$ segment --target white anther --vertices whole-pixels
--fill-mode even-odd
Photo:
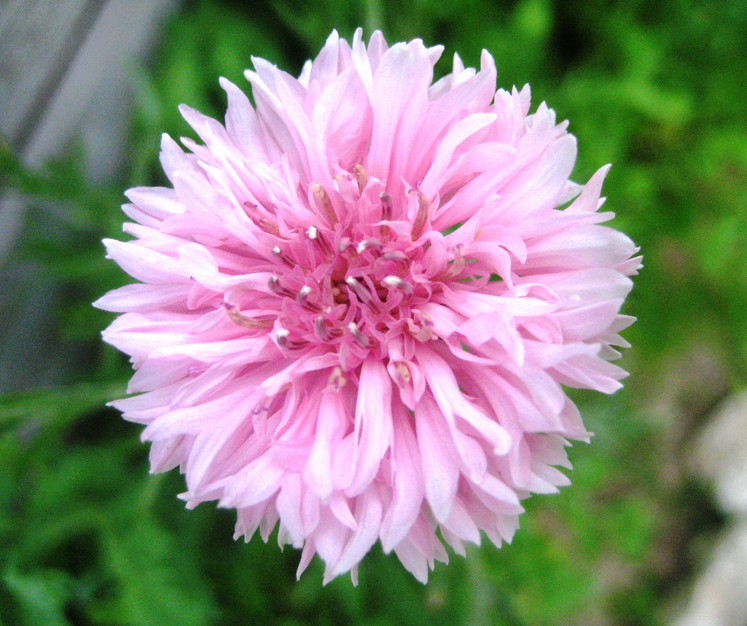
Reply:
[[[312,290],[308,285],[304,285],[299,291],[296,297],[296,302],[301,306],[307,309],[312,311],[317,312],[321,311],[321,307],[317,304],[309,300],[308,296],[311,294]]]
[[[346,283],[352,290],[356,295],[361,302],[367,303],[372,300],[372,295],[358,280],[351,276],[346,278]]]
[[[380,250],[382,246],[380,240],[373,238],[369,238],[364,240],[359,243],[356,249],[359,254],[363,253],[366,249]]]
[[[369,343],[368,339],[360,330],[355,322],[349,323],[347,328],[352,335],[356,342],[362,347],[368,347]]]
[[[319,182],[314,182],[311,186],[312,193],[316,199],[321,210],[323,216],[326,220],[329,226],[334,226],[338,221],[329,196],[326,191]]]
[[[283,252],[279,246],[274,246],[272,249],[272,254],[279,260],[289,267],[293,268],[295,264],[294,263],[287,254]]]
[[[290,348],[289,335],[289,331],[283,328],[279,328],[276,332],[276,339],[277,345],[283,348]]]
[[[380,192],[379,198],[381,202],[382,210],[382,220],[387,221],[392,220],[392,199],[389,193],[385,192]]]
[[[406,254],[398,250],[394,250],[386,252],[382,255],[384,259],[394,261],[406,263],[409,259]]]
[[[276,342],[279,347],[289,350],[296,350],[308,346],[309,342],[303,339],[299,339],[293,340],[289,338],[289,331],[284,328],[279,328],[276,332]]]
[[[405,294],[410,295],[413,293],[412,285],[408,282],[397,276],[389,275],[384,278],[382,282],[385,286],[396,288],[402,290]]]
[[[340,253],[344,253],[350,246],[352,243],[351,239],[348,237],[343,237],[340,241],[338,245],[338,250]]]
[[[328,384],[333,388],[338,391],[345,385],[347,381],[342,372],[341,367],[335,367],[330,375],[328,380]]]

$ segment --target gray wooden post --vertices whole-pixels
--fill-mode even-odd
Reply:
[[[74,137],[82,142],[89,157],[85,167],[92,180],[104,181],[111,177],[121,165],[131,103],[129,68],[148,51],[166,14],[179,4],[179,0],[0,0],[0,140],[8,144],[27,165],[34,167],[53,157],[61,156]],[[49,336],[55,321],[49,317],[49,302],[57,288],[51,278],[39,275],[38,269],[18,262],[10,255],[23,226],[26,204],[23,197],[12,193],[0,198],[0,344],[0,392],[63,381],[65,356],[58,353]]]

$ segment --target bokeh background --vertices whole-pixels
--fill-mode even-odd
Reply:
[[[45,154],[29,155],[29,136],[5,136],[0,143],[0,192],[6,217],[14,206],[14,230],[1,220],[4,247],[0,278],[0,624],[14,626],[388,625],[617,626],[682,624],[697,604],[698,582],[713,567],[721,542],[740,524],[740,515],[714,496],[715,472],[702,438],[729,405],[739,424],[739,394],[747,374],[747,4],[741,0],[504,0],[318,0],[312,3],[297,0],[170,2],[147,35],[146,53],[106,68],[102,81],[125,78],[122,106],[102,120],[86,114],[71,139]],[[333,27],[349,39],[356,27],[381,28],[390,43],[417,37],[447,46],[436,72],[447,73],[453,51],[474,67],[484,47],[495,56],[501,87],[531,83],[534,108],[545,99],[579,139],[579,157],[573,179],[584,183],[601,164],[614,163],[604,188],[615,223],[641,246],[645,264],[624,310],[640,319],[624,336],[633,344],[621,364],[632,373],[624,390],[609,398],[575,393],[594,439],[571,450],[573,484],[556,495],[531,498],[513,544],[498,550],[488,543],[437,567],[426,587],[417,582],[377,546],[362,564],[358,588],[342,577],[323,587],[320,562],[314,562],[299,583],[294,578],[300,552],[255,538],[249,545],[232,541],[234,513],[206,504],[187,512],[176,496],[184,487],[178,472],[150,477],[138,426],[126,423],[104,403],[122,395],[131,371],[126,359],[99,340],[112,315],[92,309],[90,302],[129,280],[104,254],[101,237],[121,237],[123,190],[131,186],[165,184],[157,160],[160,133],[195,136],[176,111],[182,101],[221,120],[226,104],[217,79],[221,75],[249,89],[241,74],[256,54],[295,74],[319,49]],[[122,128],[117,140],[98,155],[90,126]],[[747,458],[747,434],[734,427],[727,458]],[[729,621],[690,621],[695,626],[745,625],[747,614],[732,606]],[[0,37],[14,34],[3,15],[12,2],[0,3]],[[5,91],[0,106],[9,107],[15,93]],[[8,68],[0,62],[0,80],[9,81]],[[738,567],[730,584],[740,585]]]

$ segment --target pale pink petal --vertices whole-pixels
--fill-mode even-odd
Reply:
[[[419,441],[408,422],[403,419],[404,415],[399,415],[395,422],[394,437],[392,448],[392,473],[393,491],[392,500],[387,510],[381,525],[381,542],[385,552],[391,551],[405,536],[420,512],[425,491],[423,473],[418,445]]]
[[[154,284],[169,284],[186,282],[188,277],[177,260],[134,243],[105,239],[104,243],[107,250],[107,257],[115,261],[130,275],[145,283]]]
[[[358,395],[355,416],[356,464],[353,482],[345,491],[350,496],[357,495],[371,484],[378,471],[380,461],[391,445],[392,437],[392,413],[391,409],[392,397],[391,379],[384,365],[379,361],[368,359],[363,362],[360,372]]]
[[[333,451],[341,442],[347,431],[349,419],[341,395],[333,391],[328,391],[323,394],[318,416],[315,436],[304,472],[304,479],[324,500],[332,495],[334,483],[332,472],[332,459]]]
[[[153,311],[171,307],[180,307],[186,299],[192,286],[185,283],[166,285],[160,284],[156,285],[140,284],[127,285],[108,293],[93,303],[97,307],[107,311],[118,312],[136,311],[141,312]]]
[[[365,555],[370,549],[378,538],[382,515],[382,505],[376,490],[370,489],[361,495],[356,501],[355,517],[357,522],[357,529],[349,540],[338,562],[330,573],[330,577],[335,577],[352,569]]]
[[[440,521],[448,519],[456,494],[460,473],[458,455],[449,435],[449,428],[433,401],[425,396],[415,410],[418,442],[423,476],[425,480],[425,496],[436,519]]]
[[[370,151],[365,165],[371,174],[382,180],[389,180],[391,185],[398,185],[399,181],[395,176],[391,176],[393,161],[398,155],[404,156],[424,120],[428,104],[427,87],[432,79],[432,63],[422,42],[417,40],[407,44],[396,44],[383,54],[373,79],[371,102],[373,109],[373,122]]]

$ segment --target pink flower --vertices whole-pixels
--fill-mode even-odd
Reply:
[[[480,71],[465,68],[455,55],[452,73],[432,84],[433,67],[443,48],[426,48],[420,40],[388,46],[378,31],[365,46],[358,30],[351,45],[334,34],[297,80],[259,58],[248,73],[257,109],[234,84],[220,80],[229,98],[225,126],[185,106],[181,112],[206,145],[183,139],[189,155],[164,135],[160,160],[174,188],[131,188],[124,210],[134,222],[124,225],[133,241],[106,240],[109,257],[140,282],[108,293],[96,305],[121,314],[104,333],[104,339],[133,358],[132,397],[114,403],[128,419],[145,425],[153,473],[179,467],[186,476],[188,507],[210,500],[238,510],[236,536],[250,538],[258,527],[265,541],[279,521],[279,542],[303,548],[299,576],[315,553],[326,563],[325,582],[350,570],[355,580],[358,563],[377,540],[422,582],[436,560],[447,561],[443,540],[460,555],[484,533],[496,546],[511,539],[529,493],[551,493],[570,481],[555,466],[569,467],[565,451],[568,441],[590,437],[562,385],[614,393],[626,373],[609,362],[625,342],[616,334],[633,320],[618,313],[639,264],[634,244],[624,235],[600,224],[614,215],[598,211],[605,166],[583,187],[568,181],[576,156],[576,141],[545,104],[529,115],[530,90],[495,91],[496,72],[491,56],[483,51]]]

